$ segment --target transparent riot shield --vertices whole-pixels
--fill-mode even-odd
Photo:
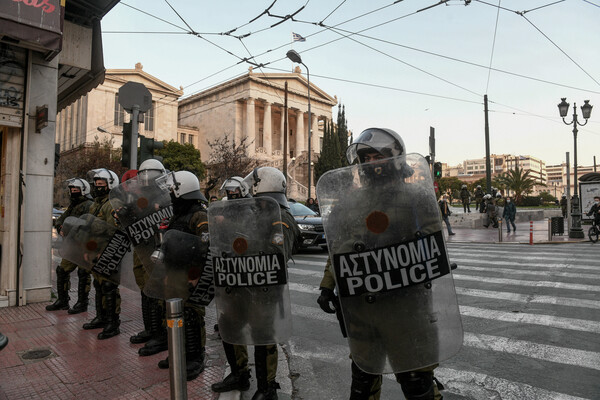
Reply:
[[[147,296],[160,299],[181,298],[189,302],[205,306],[209,304],[214,296],[214,287],[212,283],[213,273],[208,246],[208,237],[201,237],[172,229],[163,235],[160,247],[152,256],[153,266],[150,276],[144,287],[144,292]]]
[[[69,217],[65,219],[62,230],[63,240],[59,252],[61,257],[76,264],[90,272],[93,272],[117,284],[125,283],[129,286],[130,276],[125,279],[125,275],[132,274],[132,258],[126,254],[130,251],[131,246],[127,235],[116,227],[112,226],[90,214],[85,214],[80,217]]]
[[[329,171],[318,180],[317,189],[330,256],[353,361],[363,370],[371,374],[394,373],[414,370],[437,363],[457,353],[462,345],[463,333],[454,285],[442,231],[442,222],[427,161],[417,153]]]
[[[222,338],[226,343],[261,345],[274,344],[286,341],[291,336],[291,311],[287,278],[286,258],[284,252],[280,208],[276,201],[267,197],[259,197],[224,201],[212,203],[208,210],[215,285],[215,293],[219,331]]]
[[[152,253],[160,247],[159,232],[160,225],[172,217],[173,211],[169,193],[157,184],[155,180],[147,181],[141,181],[136,177],[124,182],[110,191],[109,200],[115,211],[121,227],[127,234],[134,248],[135,253],[150,275],[154,264],[151,260]]]

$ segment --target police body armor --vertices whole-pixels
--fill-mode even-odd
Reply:
[[[353,361],[364,371],[373,374],[405,372],[432,365],[450,357],[459,351],[462,343],[463,332],[452,275],[442,231],[441,218],[427,161],[417,153],[329,171],[321,177],[317,185],[317,191],[339,296]]]
[[[268,197],[257,197],[215,202],[209,207],[208,212],[214,270],[215,292],[219,332],[225,342],[235,344],[267,345],[284,342],[291,336],[291,311],[287,278],[287,270],[280,207],[276,201]]]
[[[76,264],[87,271],[92,272],[116,284],[131,288],[135,288],[135,281],[132,270],[131,244],[126,234],[117,228],[90,214],[85,214],[80,217],[67,217],[63,224],[62,232],[64,236],[59,252],[61,257]]]
[[[151,260],[152,253],[160,247],[159,233],[161,224],[173,216],[173,210],[169,194],[154,181],[143,183],[136,177],[124,182],[110,191],[109,200],[117,215],[120,224],[128,236],[137,254],[150,276],[154,264]]]

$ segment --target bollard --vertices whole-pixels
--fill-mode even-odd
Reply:
[[[168,342],[170,386],[171,400],[187,400],[187,389],[184,332],[183,305],[183,301],[180,297],[166,300]]]
[[[499,242],[501,242],[503,241],[502,232],[502,219],[499,219],[498,222],[498,236]]]
[[[533,222],[534,221],[530,220],[530,237],[529,244],[532,245],[533,245]]]
[[[552,241],[552,221],[549,217],[548,222],[548,241]]]

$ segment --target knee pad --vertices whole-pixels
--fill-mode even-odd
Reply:
[[[375,375],[364,372],[352,361],[352,379],[350,400],[367,400],[372,397],[373,397],[378,399],[380,394],[382,381],[381,375]]]
[[[402,373],[396,374],[396,381],[401,384],[402,390],[407,400],[434,400],[434,388],[433,371],[411,371]]]
[[[114,283],[110,281],[104,281],[101,286],[103,294],[109,293],[113,291],[117,290],[118,287],[119,286]]]

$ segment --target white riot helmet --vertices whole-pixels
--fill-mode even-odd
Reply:
[[[481,185],[477,185],[477,189],[481,189]]]
[[[186,171],[177,171],[169,174],[170,178],[170,189],[175,197],[187,200],[199,200],[207,202],[207,200],[200,190],[200,184],[198,178],[192,172]]]
[[[90,194],[90,185],[86,180],[79,178],[72,178],[65,181],[66,185],[69,188],[69,192],[71,187],[75,187],[80,189],[82,195],[85,196]]]
[[[220,189],[221,195],[225,194],[228,199],[233,199],[238,197],[230,197],[229,193],[239,189],[240,193],[239,198],[250,197],[250,189],[248,183],[244,181],[244,179],[235,175],[234,177],[228,178],[223,184]]]
[[[502,196],[503,195],[499,192],[497,192],[496,195],[497,198],[501,198]]]
[[[90,170],[87,174],[89,182],[93,182],[96,180],[101,179],[106,181],[109,190],[119,185],[119,179],[116,173],[112,171],[105,168],[101,168],[97,169]]]
[[[396,157],[405,154],[405,148],[404,143],[400,135],[391,129],[377,128],[370,128],[363,131],[347,148],[346,155],[348,162],[352,165],[355,161],[364,162],[364,154],[375,151],[387,158]]]
[[[461,188],[463,189],[467,189],[467,185],[463,184]]]
[[[142,185],[146,186],[152,182],[157,178],[166,174],[166,170],[162,163],[155,159],[147,159],[141,163],[138,172],[138,180]]]
[[[483,199],[488,200],[492,198],[491,194],[487,194],[483,196]]]
[[[273,167],[259,167],[256,168],[244,178],[244,182],[249,186],[251,195],[260,197],[263,196],[274,198],[282,207],[289,208],[286,196],[286,179],[281,171]]]

